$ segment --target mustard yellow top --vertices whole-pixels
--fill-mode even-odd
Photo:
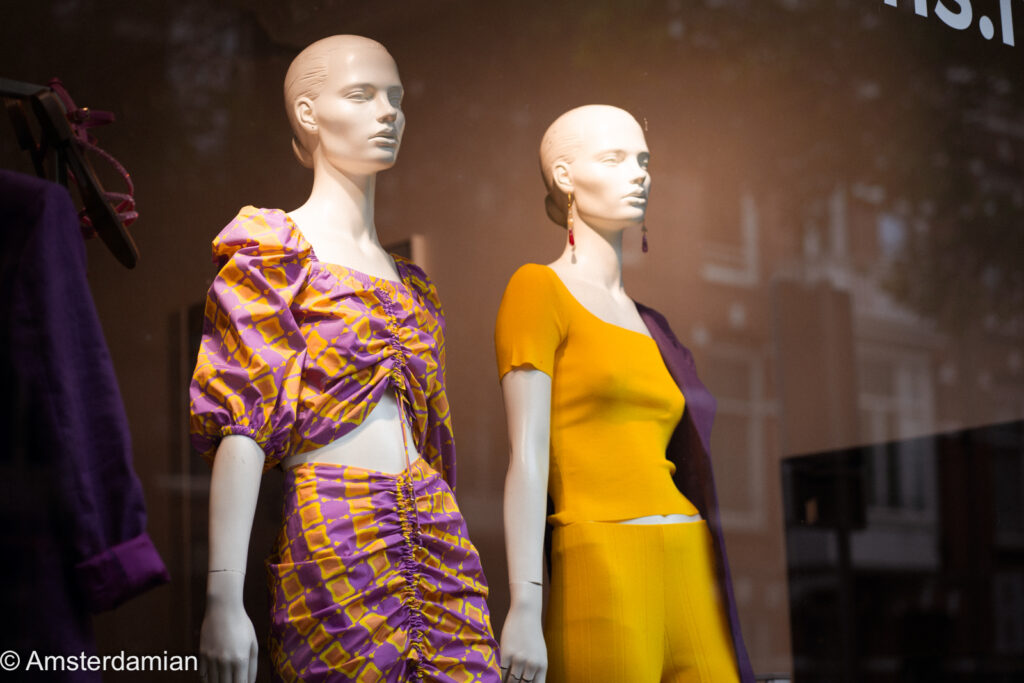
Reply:
[[[495,336],[499,377],[519,367],[535,368],[552,377],[549,490],[556,511],[548,520],[556,526],[585,521],[617,521],[649,515],[697,514],[697,509],[673,484],[674,465],[666,458],[666,447],[684,411],[684,397],[664,364],[655,341],[648,336],[601,320],[577,301],[550,267],[527,263],[513,275],[505,291],[498,314]]]

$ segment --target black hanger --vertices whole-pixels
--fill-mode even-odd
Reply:
[[[75,133],[69,121],[67,108],[51,87],[32,84],[0,78],[0,95],[4,100],[20,147],[29,153],[36,173],[40,177],[68,186],[69,173],[74,178],[85,214],[89,219],[93,228],[118,261],[128,268],[133,268],[137,262],[138,250],[123,221],[107,199],[90,161],[75,142]],[[30,116],[38,123],[39,139],[37,140],[30,122]]]

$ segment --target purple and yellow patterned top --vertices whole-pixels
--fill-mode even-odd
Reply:
[[[445,384],[445,317],[436,290],[422,269],[405,259],[394,257],[401,281],[374,277],[336,264],[320,262],[294,222],[283,211],[245,206],[213,241],[213,254],[221,269],[208,293],[201,346],[190,389],[192,445],[211,462],[221,438],[236,433],[252,437],[266,453],[265,471],[285,458],[326,445],[358,427],[390,387],[397,393],[419,454],[454,487],[454,447]]]

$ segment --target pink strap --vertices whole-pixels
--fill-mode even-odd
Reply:
[[[119,192],[103,191],[104,198],[113,205],[119,219],[127,227],[139,217],[135,207],[134,193],[135,189],[129,173],[119,161],[109,153],[99,147],[95,138],[88,132],[90,128],[115,122],[114,114],[107,111],[93,110],[87,107],[77,107],[59,78],[52,78],[47,85],[58,95],[67,112],[67,118],[74,134],[74,141],[82,148],[96,154],[108,162],[122,177],[127,187],[127,193]],[[95,234],[91,220],[83,209],[79,215],[84,230],[89,237]]]

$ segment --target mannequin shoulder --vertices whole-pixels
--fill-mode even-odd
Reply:
[[[407,258],[392,253],[392,256],[403,275],[403,279],[409,287],[421,296],[426,301],[439,310],[443,310],[437,289],[428,274],[419,266]]]
[[[506,287],[505,296],[525,297],[534,300],[550,300],[557,296],[559,289],[559,277],[549,266],[532,263],[521,265],[513,274]]]
[[[222,264],[240,251],[252,256],[274,256],[287,259],[303,260],[310,259],[311,247],[298,230],[293,222],[283,210],[260,208],[252,206],[246,206],[241,209],[234,219],[225,226],[212,243],[214,259]]]
[[[527,320],[533,323],[544,322],[555,322],[559,330],[564,330],[570,316],[564,287],[560,284],[558,276],[546,266],[535,264],[526,264],[517,269],[508,282],[502,297],[498,313],[498,328],[507,331],[522,329]]]

